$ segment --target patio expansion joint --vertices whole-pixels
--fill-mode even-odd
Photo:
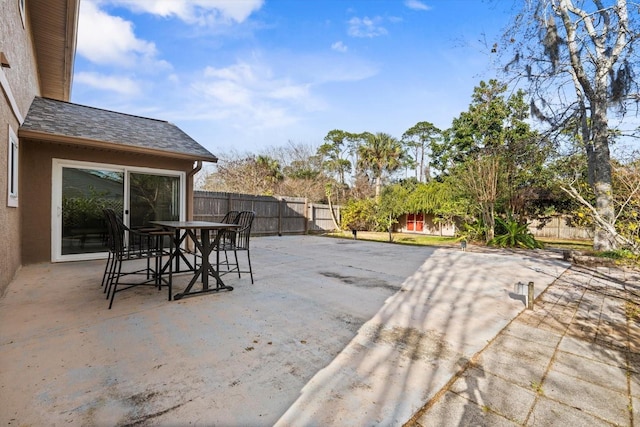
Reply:
[[[561,344],[575,318],[583,298],[586,293],[586,289],[583,289],[579,299],[578,304],[574,306],[571,320],[563,332],[555,347],[548,364],[538,384],[532,384],[532,388],[536,389],[536,395],[523,424],[527,425],[541,396],[544,396],[543,386],[551,368],[556,359]],[[563,276],[572,269],[569,268],[558,277],[537,299],[542,299],[549,288],[553,287],[556,282],[562,283],[564,281]],[[514,321],[518,319],[518,316]]]
[[[632,378],[634,371],[631,360],[632,351],[631,346],[631,340],[632,334],[631,329],[633,320],[632,316],[626,315],[627,339],[626,366],[627,393],[628,395],[628,404],[630,420],[630,425],[636,425],[640,420],[635,420],[634,415],[640,408],[634,408],[634,402],[632,388]],[[635,297],[636,293],[630,291]],[[623,287],[627,290],[626,286]]]
[[[464,375],[469,369],[476,368],[483,369],[479,361],[481,354],[487,349],[513,324],[519,322],[528,323],[520,319],[533,313],[528,310],[522,310],[519,314],[506,324],[492,339],[488,341],[484,347],[477,352],[462,366],[458,370],[440,390],[416,412],[404,425],[404,427],[422,427],[419,421],[433,406],[449,392],[454,383]],[[567,269],[548,286],[536,299],[536,301],[541,301],[548,289],[556,284],[562,282],[562,276],[570,269]],[[544,380],[554,358],[562,341],[562,337],[554,348],[554,352],[543,376]],[[534,409],[538,398],[537,395],[526,417],[525,425]],[[489,408],[491,412],[507,419],[504,415]],[[569,328],[567,325],[562,336],[563,338]],[[573,316],[575,317],[575,314],[579,305],[576,305]],[[454,392],[451,392],[461,397],[466,398]],[[548,302],[552,305],[556,305],[556,303]],[[536,316],[535,311],[532,316]]]

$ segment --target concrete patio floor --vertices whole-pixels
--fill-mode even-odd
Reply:
[[[319,425],[403,425],[437,393],[525,307],[522,297],[514,294],[514,284],[534,281],[537,296],[569,267],[557,255],[546,252],[466,251],[448,248],[417,247],[307,236],[252,238],[255,285],[247,277],[225,276],[225,281],[236,288],[231,292],[167,301],[166,293],[143,287],[118,294],[111,311],[99,287],[105,261],[25,266],[0,300],[0,423],[4,425],[216,425],[220,426]],[[174,291],[179,293],[187,278],[177,278]]]

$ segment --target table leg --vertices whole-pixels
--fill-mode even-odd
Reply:
[[[233,286],[227,286],[220,278],[218,273],[214,268],[209,259],[212,248],[216,246],[210,242],[210,235],[208,229],[201,229],[200,240],[191,230],[187,230],[187,234],[192,238],[197,249],[201,252],[202,258],[202,262],[200,266],[195,272],[194,276],[191,280],[184,292],[175,295],[173,300],[178,300],[185,296],[195,295],[205,293],[222,291],[223,290],[233,290]],[[190,291],[200,276],[202,276],[202,291]],[[215,278],[217,287],[209,288],[209,277],[210,274]]]
[[[210,253],[209,230],[207,229],[201,229],[201,241],[202,267],[203,270],[202,275],[203,291],[207,291],[209,288],[208,282],[209,276],[209,257]]]

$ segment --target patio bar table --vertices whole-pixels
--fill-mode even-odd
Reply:
[[[151,224],[161,227],[165,229],[174,231],[174,251],[168,262],[176,262],[176,272],[180,272],[179,265],[180,259],[184,260],[189,268],[188,271],[193,271],[194,275],[184,291],[175,295],[173,300],[178,300],[185,296],[197,295],[225,290],[232,291],[233,287],[224,284],[214,265],[210,261],[210,255],[220,237],[220,230],[232,230],[239,227],[239,225],[225,223],[201,221],[150,221]],[[187,236],[192,240],[197,251],[199,251],[202,257],[202,261],[200,265],[194,262],[193,266],[187,259],[180,246]],[[199,290],[192,290],[193,286],[201,276],[202,288]],[[215,287],[209,287],[209,275],[215,279]],[[213,243],[211,239],[211,231],[216,233]]]

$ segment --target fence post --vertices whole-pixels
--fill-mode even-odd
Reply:
[[[282,198],[278,198],[278,236],[281,236],[282,234],[282,208],[283,200]]]
[[[309,225],[314,219],[314,210],[313,203],[308,203],[308,200],[305,196],[305,205],[304,209],[305,215],[305,225],[304,230],[306,235],[307,234],[309,233]]]

